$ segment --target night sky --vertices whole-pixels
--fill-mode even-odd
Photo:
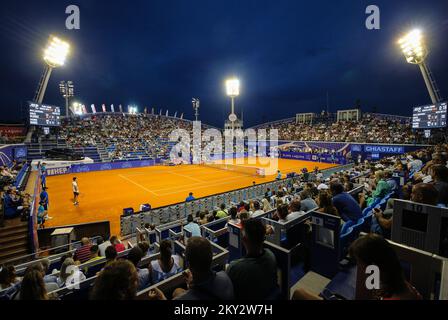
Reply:
[[[363,110],[405,115],[410,115],[412,106],[431,103],[418,67],[406,63],[396,43],[399,36],[417,26],[426,34],[431,52],[428,61],[444,98],[448,97],[448,0],[378,0],[374,1],[348,0],[315,1],[283,0],[171,0],[117,1],[92,0],[80,1],[11,1],[1,3],[0,24],[1,55],[0,64],[1,95],[0,102],[1,122],[20,121],[20,107],[33,97],[43,69],[42,52],[50,33],[71,41],[73,49],[65,67],[53,71],[44,102],[61,106],[65,103],[59,93],[58,84],[61,80],[72,80],[75,85],[77,100],[85,104],[137,104],[142,111],[144,107],[183,112],[186,118],[193,119],[191,97],[201,99],[201,120],[221,128],[230,108],[223,81],[234,74],[241,79],[241,96],[236,100],[237,112],[243,110],[246,126],[293,116],[299,112],[319,112],[325,108],[327,91],[330,98],[330,111],[353,107],[359,98]],[[79,5],[81,12],[81,30],[65,30],[65,7],[70,4]],[[371,4],[379,5],[381,12],[381,30],[365,29],[366,7]]]

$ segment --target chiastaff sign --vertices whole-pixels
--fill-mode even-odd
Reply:
[[[364,151],[368,153],[379,153],[398,154],[402,154],[405,152],[405,148],[402,146],[392,146],[372,145],[365,145],[364,147]]]

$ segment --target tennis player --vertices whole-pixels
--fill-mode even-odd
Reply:
[[[79,188],[77,182],[77,178],[75,177],[73,177],[72,185],[74,197],[74,204],[75,206],[79,204],[78,201],[79,192]]]

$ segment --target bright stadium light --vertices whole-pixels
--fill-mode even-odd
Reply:
[[[239,79],[235,78],[231,78],[231,79],[226,80],[226,90],[227,94],[231,99],[231,113],[229,116],[229,120],[231,121],[232,125],[232,133],[233,135],[235,122],[237,119],[237,117],[235,113],[235,97],[239,96],[240,92],[240,83]]]
[[[398,43],[408,63],[418,65],[421,71],[431,99],[434,104],[442,100],[434,78],[433,77],[425,61],[429,53],[426,45],[424,39],[422,32],[418,29],[414,29],[400,39],[399,39]]]
[[[137,114],[138,112],[138,108],[135,106],[129,106],[128,112],[130,113],[128,114]]]
[[[44,52],[44,60],[49,66],[53,68],[63,66],[65,63],[66,58],[69,53],[70,49],[70,45],[66,42],[54,36],[51,36],[49,43],[47,47]]]
[[[227,95],[231,97],[235,97],[239,95],[240,91],[239,92],[240,86],[240,82],[238,79],[234,78],[226,81],[226,85]]]
[[[34,102],[41,104],[43,101],[44,96],[52,70],[55,68],[63,66],[70,51],[70,45],[66,42],[55,36],[50,36],[50,38],[47,47],[44,51],[44,55],[43,58],[46,64],[46,67],[40,81],[34,98]]]

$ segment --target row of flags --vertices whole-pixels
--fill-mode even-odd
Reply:
[[[130,105],[127,106],[127,110],[125,112],[121,104],[116,108],[112,103],[108,112],[106,104],[102,104],[101,109],[97,110],[96,106],[93,104],[91,104],[91,112],[88,111],[85,105],[76,105],[71,107],[72,112],[77,115],[92,113],[94,114],[102,112],[104,113],[109,112],[114,113],[137,113],[137,109],[133,109],[134,107]],[[155,115],[156,113],[155,108],[152,108],[150,114]],[[144,114],[148,114],[148,108],[144,107]],[[169,117],[169,110],[167,109],[164,116]],[[172,117],[177,118],[178,112],[176,111]],[[159,115],[162,116],[163,109],[159,109]],[[184,113],[178,118],[183,119]]]

